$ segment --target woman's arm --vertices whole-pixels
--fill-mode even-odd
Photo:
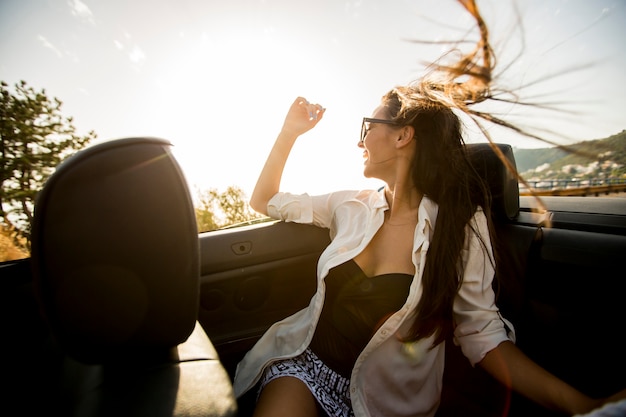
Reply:
[[[307,100],[302,97],[298,97],[292,104],[286,117],[282,128],[266,161],[255,187],[250,200],[250,206],[256,211],[263,214],[267,214],[267,205],[269,201],[279,190],[281,179],[286,162],[294,143],[299,136],[311,129],[321,120],[325,111],[319,104],[310,104]]]
[[[616,401],[620,399],[626,398],[626,390],[620,392],[607,399],[601,400],[592,399],[545,370],[529,358],[511,342],[505,341],[489,352],[479,364],[483,368],[497,380],[533,401],[549,409],[566,413],[570,415],[586,413],[601,406],[606,402]]]

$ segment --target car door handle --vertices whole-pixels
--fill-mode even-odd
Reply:
[[[233,252],[237,255],[242,255],[250,253],[251,251],[252,246],[252,242],[246,241],[244,242],[238,242],[231,245],[231,248]]]

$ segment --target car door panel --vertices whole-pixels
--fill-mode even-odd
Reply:
[[[328,230],[313,226],[281,222],[270,222],[256,225],[201,234],[201,272],[199,321],[220,353],[220,358],[229,372],[233,372],[237,361],[258,339],[268,327],[277,321],[298,311],[308,305],[316,287],[316,268],[318,257],[329,242]]]

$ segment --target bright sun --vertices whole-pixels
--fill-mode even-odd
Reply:
[[[302,95],[325,106],[327,102],[334,105],[317,128],[302,138],[292,152],[284,177],[283,187],[294,192],[320,192],[340,187],[353,187],[348,179],[362,181],[362,161],[356,143],[362,109],[338,109],[346,93],[346,76],[340,68],[335,68],[331,57],[313,49],[302,54],[303,47],[296,38],[282,37],[255,40],[250,34],[241,31],[237,37],[228,36],[215,40],[206,37],[171,55],[167,63],[155,73],[152,108],[143,109],[152,116],[147,118],[155,131],[173,142],[174,152],[192,187],[201,189],[214,188],[222,190],[231,185],[239,186],[249,196],[271,146],[279,130],[288,107],[297,95]],[[367,107],[369,111],[375,103],[371,101]]]

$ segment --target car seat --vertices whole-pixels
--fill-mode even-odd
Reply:
[[[524,280],[528,255],[537,237],[538,230],[531,227],[519,227],[515,223],[519,221],[520,209],[518,178],[513,170],[516,168],[513,150],[510,145],[499,143],[472,143],[465,146],[471,165],[483,180],[491,195],[491,218],[494,229],[491,243],[498,253],[496,261],[496,275],[493,286],[496,294],[498,306],[504,317],[511,321],[516,328],[524,297]],[[507,415],[509,410],[514,393],[507,387],[498,383],[480,367],[472,367],[452,338],[446,340],[445,353],[445,364],[441,402],[435,417],[455,417],[461,415],[468,417],[493,417]]]
[[[50,329],[53,344],[60,353],[57,390],[57,402],[50,411],[60,415],[89,416],[226,416],[236,415],[236,404],[229,379],[212,344],[197,321],[199,289],[199,244],[193,205],[184,176],[171,151],[171,142],[156,138],[129,138],[102,142],[79,151],[62,163],[48,180],[36,201],[32,229],[32,265],[36,289],[42,313]]]

